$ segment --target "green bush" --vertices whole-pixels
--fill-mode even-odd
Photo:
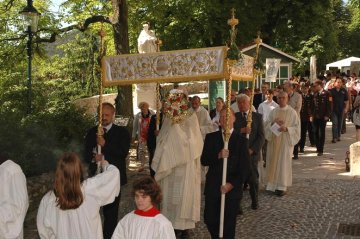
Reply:
[[[2,107],[0,113],[0,122],[1,126],[0,131],[0,151],[9,155],[9,157],[20,165],[27,176],[37,175],[54,169],[58,158],[64,151],[73,151],[81,153],[84,135],[88,128],[93,125],[93,120],[86,116],[84,110],[77,108],[72,104],[60,104],[51,111],[40,111],[23,117],[20,112],[7,110]]]

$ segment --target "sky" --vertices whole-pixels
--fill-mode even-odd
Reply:
[[[57,10],[58,12],[59,5],[64,2],[66,1],[64,0],[51,0],[51,10],[56,12]]]

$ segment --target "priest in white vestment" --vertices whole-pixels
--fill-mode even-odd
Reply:
[[[278,94],[278,101],[279,107],[275,108],[271,111],[265,124],[265,137],[268,142],[266,155],[267,157],[266,163],[267,171],[267,183],[266,190],[273,191],[279,196],[285,195],[287,188],[292,185],[292,154],[294,145],[297,144],[300,138],[300,120],[298,115],[294,109],[287,105],[288,100],[288,96],[284,91]]]
[[[202,106],[201,105],[201,101],[200,97],[196,96],[194,96],[191,101],[192,109],[191,107],[190,112],[194,112],[196,114],[200,129],[203,141],[204,139],[205,141],[206,134],[214,132],[218,130],[219,128],[220,127],[211,120],[209,112]],[[208,166],[201,166],[201,182],[205,184],[207,169],[208,171]]]
[[[200,97],[196,96],[194,96],[191,101],[191,103],[192,107],[190,111],[195,112],[196,114],[203,140],[205,139],[206,134],[214,132],[217,130],[218,130],[218,126],[215,128],[210,116],[209,112],[202,106],[201,105],[201,101]]]
[[[55,238],[64,239],[103,239],[102,224],[100,214],[100,207],[113,202],[115,198],[120,193],[120,177],[119,170],[115,166],[110,164],[106,161],[102,160],[103,173],[98,174],[94,177],[87,179],[81,183],[81,190],[83,198],[82,202],[77,208],[71,209],[61,209],[59,203],[59,197],[55,196],[54,190],[49,191],[41,200],[37,216],[37,227],[39,235],[41,239]],[[78,163],[74,164],[65,163],[64,166],[58,166],[56,173],[57,176],[59,167],[64,168],[63,172],[70,168],[75,168]],[[67,178],[75,179],[74,174]],[[75,170],[70,170],[69,174]],[[63,187],[64,191],[66,191],[66,187]],[[64,182],[65,185],[69,185],[68,183]],[[54,184],[56,186],[56,178]],[[64,157],[70,157],[65,155]]]
[[[25,216],[29,206],[26,182],[26,179],[19,165],[10,160],[9,160],[2,156],[0,156],[0,180],[1,184],[0,189],[0,239],[23,239],[23,224]]]
[[[201,169],[200,158],[203,146],[203,142],[196,114],[189,112],[187,108],[188,104],[187,98],[185,94],[178,90],[172,90],[164,103],[164,113],[165,117],[157,141],[156,149],[152,164],[152,167],[155,171],[155,179],[160,184],[163,194],[163,201],[161,205],[161,211],[172,223],[174,229],[181,230],[186,234],[186,229],[195,228],[195,223],[200,220],[201,186]]]

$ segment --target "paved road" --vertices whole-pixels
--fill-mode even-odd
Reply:
[[[259,196],[259,209],[255,211],[250,208],[251,201],[248,192],[245,192],[243,204],[244,214],[237,217],[236,238],[261,239],[267,238],[272,239],[284,238],[288,239],[299,238],[360,238],[360,228],[350,224],[360,224],[360,177],[355,177],[345,172],[345,153],[348,149],[349,145],[355,142],[355,128],[350,122],[347,126],[347,133],[342,136],[342,140],[334,144],[331,143],[331,124],[328,125],[326,139],[325,152],[322,157],[316,156],[315,148],[305,147],[305,154],[301,154],[298,160],[293,160],[293,186],[289,188],[287,195],[279,197],[262,190]],[[135,172],[138,166],[136,162],[131,161],[128,185],[122,188],[123,191],[119,215],[123,216],[134,208],[133,200],[130,196],[131,182],[140,175],[145,174]],[[196,228],[190,231],[191,238],[201,239],[210,238],[202,219],[198,224]],[[34,216],[30,213],[25,224],[25,238],[37,238],[35,229],[32,224]],[[353,236],[338,232],[339,230],[346,231],[354,231]],[[203,212],[204,201],[201,210]]]
[[[255,211],[250,208],[251,202],[249,194],[245,192],[243,201],[244,215],[238,216],[236,232],[236,238],[261,239],[267,238],[271,239],[320,238],[360,238],[360,225],[358,231],[358,237],[346,235],[337,232],[340,224],[360,224],[360,177],[355,177],[346,172],[344,163],[345,153],[348,149],[350,144],[355,143],[355,130],[353,124],[347,123],[347,133],[342,135],[341,141],[334,144],[331,141],[331,124],[327,125],[325,152],[322,157],[318,157],[316,153],[316,148],[310,147],[305,147],[305,153],[300,155],[298,160],[293,160],[293,186],[289,188],[287,195],[280,198],[263,190],[260,192],[259,199],[260,208]],[[199,222],[195,230],[191,230],[191,238],[202,239],[210,238],[203,222]],[[124,209],[133,204],[125,202]],[[132,173],[131,177],[137,177],[138,175]],[[358,228],[348,228],[353,231]],[[204,201],[201,210],[203,212]]]

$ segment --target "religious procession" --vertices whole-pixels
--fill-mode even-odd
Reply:
[[[322,38],[317,35],[297,43],[302,49],[292,49],[281,31],[280,19],[270,19],[273,13],[262,10],[268,21],[254,20],[256,28],[242,17],[248,12],[239,4],[222,4],[216,24],[226,31],[213,29],[210,40],[204,24],[197,33],[191,33],[191,21],[182,21],[174,12],[180,12],[175,3],[185,9],[199,12],[202,17],[214,16],[198,6],[187,7],[185,1],[158,3],[157,7],[147,5],[146,1],[102,1],[88,0],[86,8],[78,1],[55,1],[49,6],[27,0],[27,7],[10,0],[0,4],[5,9],[19,12],[28,20],[25,33],[17,36],[9,23],[5,38],[0,40],[4,48],[0,53],[8,56],[13,50],[13,42],[27,38],[26,49],[28,62],[26,87],[16,87],[19,82],[10,78],[22,69],[0,69],[9,81],[1,79],[0,109],[2,128],[0,143],[0,238],[119,239],[152,239],[329,238],[360,238],[359,199],[360,163],[360,58],[347,56],[360,53],[355,44],[339,52],[344,43],[337,38],[338,53],[330,57],[332,43],[316,48]],[[58,7],[58,21],[64,24],[47,38],[45,22],[39,22],[39,17],[48,14],[56,19],[54,7]],[[169,41],[174,33],[179,40],[182,34],[198,43],[178,48]],[[356,0],[337,3],[352,16],[360,13]],[[179,20],[190,34],[166,32]],[[349,20],[348,33],[359,40],[360,34],[352,31],[354,25],[360,27],[360,23]],[[327,0],[321,3],[326,9],[337,1]],[[76,14],[75,21],[84,20],[84,24],[68,24]],[[292,29],[297,24],[289,18],[287,28]],[[90,7],[94,13],[80,17],[79,8],[86,15]],[[57,48],[41,46],[59,41]],[[299,6],[289,4],[288,10],[298,10]],[[243,20],[247,25],[247,31],[240,30]],[[36,65],[32,82],[32,59]],[[11,62],[2,61],[4,66],[12,67]],[[310,7],[305,3],[293,1],[304,7]],[[45,57],[41,51],[53,52]],[[139,20],[136,13],[149,21]],[[44,11],[41,15],[35,6]],[[268,29],[270,23],[277,27]],[[80,31],[80,36],[71,31]]]

